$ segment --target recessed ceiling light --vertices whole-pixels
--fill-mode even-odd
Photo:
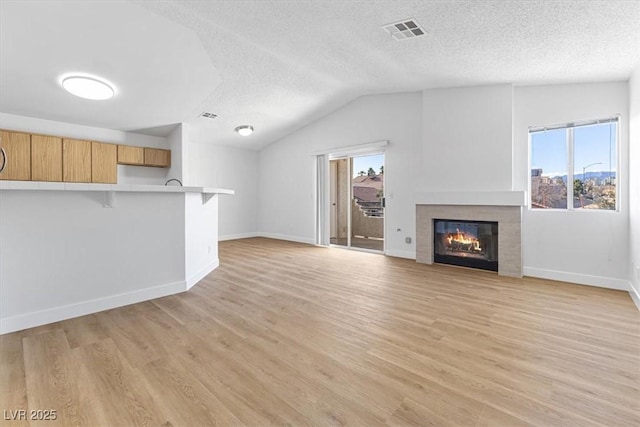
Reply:
[[[87,99],[96,100],[104,100],[112,98],[115,94],[115,91],[111,85],[100,79],[93,77],[78,75],[69,75],[62,79],[61,84],[63,88],[73,95]]]
[[[247,125],[243,125],[235,128],[235,130],[239,135],[244,136],[248,136],[252,134],[254,130],[253,126]]]

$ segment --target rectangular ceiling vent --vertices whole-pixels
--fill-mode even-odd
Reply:
[[[420,26],[416,20],[412,18],[400,21],[395,23],[384,25],[382,28],[391,35],[394,39],[399,40],[403,40],[417,37],[426,34],[426,30]]]
[[[212,113],[206,112],[202,112],[200,116],[201,117],[210,119],[214,119],[218,116],[217,115]]]

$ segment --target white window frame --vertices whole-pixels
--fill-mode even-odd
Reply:
[[[621,174],[620,168],[621,164],[620,160],[621,156],[621,117],[620,114],[602,119],[593,119],[570,122],[544,126],[530,126],[528,132],[528,168],[527,172],[528,204],[528,210],[534,212],[562,212],[566,211],[577,212],[598,212],[619,213],[621,204],[620,195]],[[574,168],[574,129],[578,127],[602,124],[614,122],[617,126],[615,139],[616,153],[616,157],[615,161],[616,169],[616,181],[615,190],[616,204],[615,209],[595,209],[573,208],[574,177],[575,173]],[[534,208],[531,202],[532,194],[532,181],[531,177],[532,163],[532,134],[538,132],[550,130],[562,129],[566,129],[567,171],[567,208]]]

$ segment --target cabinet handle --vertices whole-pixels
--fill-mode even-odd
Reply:
[[[6,166],[7,162],[7,155],[5,149],[2,147],[0,147],[0,151],[2,154],[2,165],[0,168],[0,172],[1,174],[4,170]]]

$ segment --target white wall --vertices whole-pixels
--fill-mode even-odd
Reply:
[[[471,88],[439,89],[413,93],[367,96],[359,99],[266,148],[260,154],[260,208],[259,229],[262,234],[312,243],[315,236],[315,166],[313,152],[389,139],[385,160],[385,188],[387,199],[385,230],[387,254],[415,258],[415,212],[414,193],[418,191],[508,190],[512,189],[512,133],[513,91],[511,84]],[[412,237],[412,244],[405,243],[405,237]]]
[[[257,229],[259,173],[258,151],[209,144],[189,142],[186,146],[186,160],[184,166],[185,185],[234,189],[236,195],[230,196],[221,195],[219,199],[219,240],[255,236]]]
[[[640,309],[640,66],[638,66],[632,76],[629,83],[629,97],[630,105],[629,116],[630,134],[629,139],[630,191],[630,210],[629,214],[630,234],[630,261],[631,266],[630,277],[636,303]]]
[[[185,290],[185,222],[184,193],[116,193],[114,208],[103,208],[105,192],[31,191],[1,190],[0,198],[0,331],[5,332],[34,326]]]
[[[423,92],[423,159],[419,183],[422,190],[427,191],[499,191],[512,189],[513,97],[513,85],[497,85],[459,88],[427,90]]]
[[[169,149],[169,144],[166,138],[152,136],[101,128],[78,125],[29,117],[0,113],[0,128],[8,130],[21,131],[31,133],[37,133],[55,136],[89,140],[108,143],[121,144]],[[162,185],[166,180],[168,170],[164,168],[118,165],[118,184],[153,184]]]
[[[166,170],[166,179],[179,179],[184,184],[184,163],[183,159],[185,158],[186,144],[182,142],[187,140],[187,130],[185,125],[179,124],[166,138],[168,147],[171,151],[171,166],[167,172]],[[176,185],[176,183],[174,182],[169,185]]]
[[[528,185],[528,127],[567,122],[581,119],[602,118],[621,114],[620,141],[620,155],[621,161],[618,180],[620,200],[620,212],[591,211],[568,211],[524,210],[523,223],[523,239],[524,273],[528,275],[623,289],[627,289],[629,266],[629,205],[628,168],[629,148],[627,127],[628,119],[628,87],[626,82],[520,87],[515,89],[514,154],[515,190],[526,190]]]
[[[387,200],[387,208],[385,214],[385,232],[387,253],[394,256],[415,257],[415,207],[413,203],[414,183],[423,171],[420,167],[421,151],[421,140],[422,96],[420,92],[412,93],[368,96],[362,97],[260,151],[259,200],[258,230],[263,235],[311,243],[315,242],[315,221],[316,161],[312,153],[384,140],[389,140],[385,153],[385,189]],[[405,236],[413,238],[411,244],[404,243]]]
[[[198,193],[186,193],[185,198],[185,233],[185,268],[187,289],[189,289],[219,265],[218,252],[218,199],[221,195],[214,195],[208,200],[203,199],[203,195]]]

